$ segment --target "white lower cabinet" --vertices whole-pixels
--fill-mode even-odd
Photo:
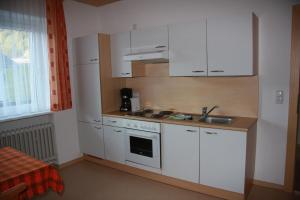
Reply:
[[[242,194],[245,192],[246,158],[247,134],[251,134],[246,132],[208,128],[202,128],[189,126],[170,124],[161,124],[161,153],[162,175],[171,177],[212,187]],[[116,125],[122,126],[123,122],[121,118],[104,117],[103,131],[100,125],[94,125],[87,123],[79,123],[80,141],[82,152],[122,164],[126,164],[125,157],[126,142],[125,129]]]
[[[79,122],[79,136],[80,148],[81,152],[87,154],[100,158],[104,158],[104,149],[103,130],[102,125],[89,123],[81,122]]]
[[[235,192],[240,193],[244,193],[245,177],[246,153],[246,139],[247,133],[245,132],[206,128],[200,128],[200,184]]]
[[[104,133],[105,153],[105,159],[112,161],[117,162],[124,164],[125,162],[125,136],[124,129],[122,128],[115,127],[109,126],[105,126],[104,124]]]
[[[177,125],[167,124],[163,124],[162,127],[161,144],[162,142],[162,174],[168,176],[193,182],[198,183],[199,181],[199,127],[194,127]]]

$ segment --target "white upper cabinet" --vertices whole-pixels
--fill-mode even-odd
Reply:
[[[207,17],[207,36],[208,70],[208,76],[245,76],[254,75],[253,50],[253,16],[250,14],[237,14],[239,15],[232,14],[232,15],[221,17]]]
[[[129,54],[130,52],[130,32],[122,32],[124,33],[120,33],[112,34],[110,38],[111,44],[111,57],[112,73],[112,77],[132,77],[131,61],[125,61],[122,56]]]
[[[136,56],[142,53],[167,52],[165,61],[169,60],[169,76],[249,76],[256,75],[257,71],[257,50],[258,46],[257,33],[257,18],[254,14],[249,12],[236,14],[232,13],[222,16],[218,15],[200,19],[198,22],[177,24],[152,28],[134,30],[130,32],[111,35],[111,41],[112,73],[114,77],[132,77],[131,61],[125,61],[123,56],[128,54]]]
[[[200,21],[193,23],[187,23],[170,25],[169,28],[169,72],[170,76],[207,76],[207,68],[206,45],[206,20],[204,19]]]
[[[167,124],[163,124],[162,129],[162,138],[161,142],[162,152],[162,174],[168,176],[193,182],[198,183],[199,179],[199,127],[194,127],[177,125]]]
[[[168,28],[167,26],[164,26],[160,27],[150,28],[138,30],[133,30],[131,33],[131,53],[138,52],[151,49],[153,50],[168,49]]]
[[[99,55],[98,38],[98,34],[92,34],[94,35],[83,36],[85,37],[80,37],[75,39],[73,44],[74,46],[75,60],[75,64],[78,65],[91,64],[95,63],[99,63]]]
[[[100,75],[99,64],[91,64],[87,65],[79,65],[76,67],[77,71],[77,83],[78,91],[77,89],[78,96],[78,100],[77,104],[79,121],[94,123],[101,123],[102,119],[101,99],[100,84]]]
[[[247,133],[243,132],[226,130],[206,128],[200,128],[200,184],[231,191],[239,193],[244,193],[245,179],[246,153],[246,139]]]

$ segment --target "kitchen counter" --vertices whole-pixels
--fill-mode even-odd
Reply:
[[[257,118],[239,117],[233,117],[233,122],[229,124],[219,124],[215,123],[211,124],[203,122],[201,122],[196,118],[192,120],[178,120],[163,118],[148,118],[128,115],[126,112],[114,111],[115,112],[111,112],[103,114],[103,116],[112,117],[117,117],[121,118],[139,120],[144,121],[148,121],[162,123],[174,124],[181,125],[192,126],[208,128],[213,128],[230,130],[246,132],[257,122]]]

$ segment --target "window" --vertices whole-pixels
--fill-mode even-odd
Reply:
[[[2,4],[0,10],[0,119],[4,118],[8,118],[19,115],[29,115],[33,113],[49,111],[50,107],[50,95],[48,59],[47,44],[46,23],[44,7],[43,1],[37,0],[21,1],[23,0],[12,0]],[[41,9],[27,9],[31,6]],[[19,5],[15,7],[14,3]],[[17,7],[19,9],[14,11]]]
[[[0,93],[0,107],[2,107],[6,104],[8,106],[16,106],[17,102],[17,96],[18,96],[20,104],[30,104],[31,102],[30,92],[29,71],[29,32],[0,29],[0,41],[1,45],[0,47],[1,65],[0,70],[2,87]],[[16,43],[12,42],[14,41],[19,41]],[[19,91],[15,91],[16,89],[20,89]]]

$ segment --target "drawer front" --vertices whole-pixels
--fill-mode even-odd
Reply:
[[[124,127],[124,122],[123,124],[124,119],[120,118],[110,117],[103,117],[103,124],[105,125],[119,127]]]

